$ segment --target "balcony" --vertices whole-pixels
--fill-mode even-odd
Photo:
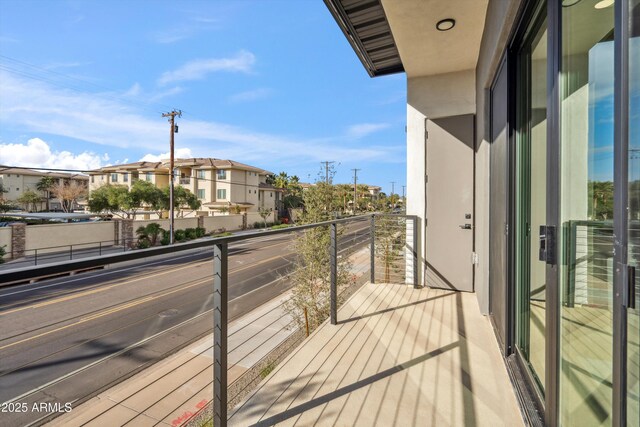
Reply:
[[[182,185],[189,185],[191,182],[190,178],[188,177],[184,178],[179,178],[179,183]]]
[[[347,301],[338,313],[338,325],[325,323],[262,382],[253,393],[231,411],[228,425],[239,426],[295,425],[474,426],[516,426],[524,424],[488,319],[481,315],[473,294],[425,288],[421,289],[395,284],[367,284]]]
[[[7,373],[0,377],[2,400],[29,405],[42,401],[62,404],[73,401],[73,411],[13,413],[6,420],[14,425],[45,424],[64,426],[172,425],[201,426],[295,424],[344,425],[522,425],[520,413],[488,319],[480,314],[474,295],[416,287],[416,218],[399,215],[369,215],[283,229],[205,239],[193,242],[0,272],[0,283],[25,281],[24,289],[9,289],[0,313],[9,326],[0,338],[0,354]],[[303,321],[285,306],[293,299],[294,275],[306,269],[294,263],[298,255],[291,245],[318,230],[328,241],[327,251],[322,253],[322,280],[331,281],[328,289],[317,289],[310,307],[320,308],[320,315],[306,314]],[[46,278],[83,270],[92,272],[54,279]],[[37,317],[30,310],[35,303]]]

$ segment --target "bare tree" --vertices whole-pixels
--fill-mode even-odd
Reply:
[[[58,182],[51,187],[51,193],[60,200],[63,211],[68,213],[72,211],[74,205],[78,200],[86,195],[87,191],[86,186],[76,180],[64,182]]]

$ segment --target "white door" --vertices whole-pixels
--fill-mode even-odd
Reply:
[[[426,144],[427,170],[427,185],[426,258],[426,285],[431,287],[473,292],[473,267],[472,260],[474,225],[473,211],[474,195],[474,115],[463,115],[430,120],[427,121],[427,140]]]

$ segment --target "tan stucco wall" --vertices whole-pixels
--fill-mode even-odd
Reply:
[[[217,216],[211,216],[203,218],[204,227],[207,232],[212,232],[223,228],[228,231],[231,231],[241,229],[242,225],[242,215],[230,214],[231,215]]]
[[[110,221],[96,222],[61,224],[31,225],[26,227],[25,242],[25,248],[27,251],[37,249],[50,248],[58,246],[81,245],[77,249],[95,247],[99,246],[99,242],[106,244],[112,243],[114,238],[114,224]],[[59,252],[60,248],[51,250]]]
[[[4,247],[6,253],[10,256],[11,252],[11,235],[12,237],[11,227],[1,227],[0,230],[0,247]]]

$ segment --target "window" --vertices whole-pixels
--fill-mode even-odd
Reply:
[[[95,176],[92,175],[91,178],[91,183],[94,183],[95,181]]]
[[[197,178],[200,179],[205,179],[206,177],[206,171],[204,170],[197,170]]]
[[[146,181],[152,181],[152,173],[150,172],[146,172],[145,177]]]
[[[204,199],[205,197],[205,189],[198,189],[197,191],[197,195],[198,199]]]
[[[111,182],[118,182],[118,178],[117,173],[112,173],[111,176]]]
[[[226,170],[218,170],[217,173],[217,178],[220,179],[227,179]]]
[[[217,199],[221,199],[225,200],[226,198],[226,189],[218,189],[217,192]]]
[[[123,182],[128,182],[129,179],[128,178],[129,174],[128,173],[124,173],[123,176]]]

